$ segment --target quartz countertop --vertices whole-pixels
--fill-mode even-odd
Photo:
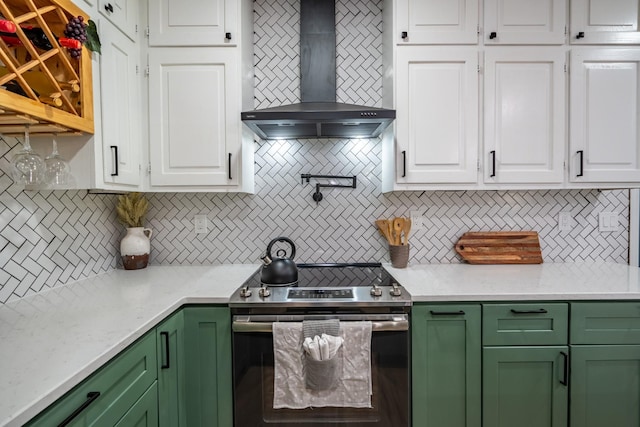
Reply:
[[[0,306],[0,426],[20,426],[36,415],[184,304],[227,304],[229,296],[260,266],[256,265],[223,265],[219,266],[154,266],[135,271],[118,270],[56,288]],[[395,269],[385,264],[390,273],[409,291],[414,302],[561,300],[640,300],[640,269],[619,264],[589,263],[567,263],[534,265],[477,265],[459,264],[410,266],[405,269]]]

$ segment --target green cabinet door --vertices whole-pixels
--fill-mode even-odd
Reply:
[[[232,393],[231,332],[231,323],[229,307],[219,307],[200,306],[184,308],[186,395],[185,404],[187,425],[192,426],[231,427],[233,422]]]
[[[571,427],[621,427],[640,426],[640,345],[584,345],[586,346],[571,346]]]
[[[158,408],[157,387],[157,383],[154,383],[134,405],[120,420],[114,427],[154,427],[158,426]]]
[[[484,347],[483,352],[483,426],[500,427],[563,427],[568,425],[568,347],[564,346],[517,347]]]
[[[479,427],[481,423],[481,309],[479,305],[414,305],[412,312],[412,389],[413,425],[423,427]]]
[[[175,427],[186,426],[185,393],[185,359],[183,310],[179,310],[163,322],[156,328],[157,344],[159,423],[159,427]]]

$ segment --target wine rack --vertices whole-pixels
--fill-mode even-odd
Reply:
[[[91,53],[86,47],[82,47],[82,55],[76,59],[71,57],[67,49],[59,45],[57,37],[62,37],[66,24],[72,17],[82,16],[86,23],[89,18],[83,11],[67,0],[0,0],[0,13],[2,19],[15,23],[15,36],[20,42],[8,42],[0,37],[0,135],[22,134],[27,124],[31,134],[69,134],[94,133],[93,109]],[[28,38],[23,28],[41,28],[53,48],[47,50],[36,47]]]

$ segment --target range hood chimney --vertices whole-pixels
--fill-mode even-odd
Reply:
[[[347,138],[373,138],[379,136],[391,123],[396,118],[395,110],[340,103],[336,102],[336,43],[335,20],[335,2],[324,0],[300,0],[300,41],[301,103],[244,112],[240,113],[242,121],[259,136],[263,139]]]

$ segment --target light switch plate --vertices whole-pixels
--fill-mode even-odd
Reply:
[[[195,233],[198,234],[206,234],[208,231],[208,223],[207,216],[202,214],[198,215],[195,215],[194,222]]]
[[[599,232],[613,232],[618,230],[619,223],[618,214],[617,212],[599,212]]]
[[[558,222],[558,226],[560,231],[569,231],[572,229],[573,225],[573,220],[572,216],[570,212],[561,212],[559,213]]]

